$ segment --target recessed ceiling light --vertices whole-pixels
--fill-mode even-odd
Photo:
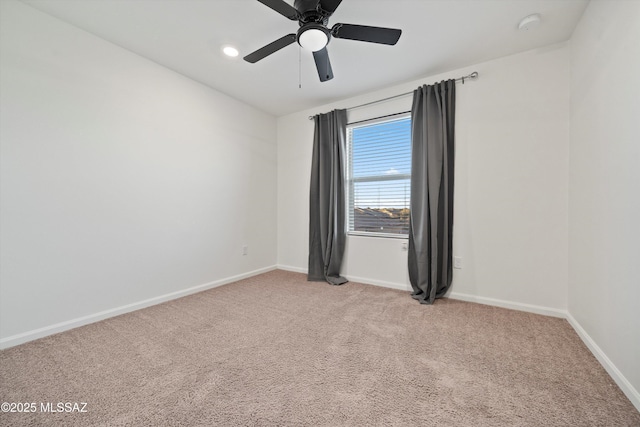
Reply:
[[[526,16],[522,19],[518,25],[518,29],[522,31],[527,31],[535,28],[539,26],[541,19],[540,14],[534,14]]]
[[[235,48],[231,46],[225,46],[223,49],[224,54],[230,57],[236,57],[239,55],[239,51]]]

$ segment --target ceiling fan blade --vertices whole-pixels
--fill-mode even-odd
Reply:
[[[347,24],[335,24],[331,30],[332,34],[335,38],[339,38],[390,45],[395,45],[401,36],[402,31],[398,29]]]
[[[296,34],[292,33],[284,36],[281,38],[263,47],[244,57],[244,60],[251,63],[254,63],[258,61],[295,42],[296,40]]]
[[[282,0],[258,0],[258,1],[291,20],[298,20],[299,16],[299,12],[293,7],[284,1]]]
[[[334,13],[335,11],[342,1],[343,0],[320,0],[319,5],[321,9],[329,13],[330,14]]]
[[[333,79],[333,74],[332,69],[326,47],[318,51],[313,52],[314,59],[316,64],[317,71],[321,82],[323,82]]]

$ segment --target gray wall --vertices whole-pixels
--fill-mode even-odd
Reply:
[[[611,361],[610,373],[627,378],[623,388],[640,410],[640,248],[640,88],[638,77],[640,73],[640,1],[591,1],[571,39],[571,119],[569,225],[569,312],[571,321],[579,326],[589,345],[602,362]]]
[[[127,51],[18,2],[1,1],[0,111],[1,175],[0,344],[6,346],[140,306],[174,296],[193,287],[210,285],[276,265],[276,119]],[[241,255],[242,245],[249,245],[249,255]]]
[[[422,84],[479,72],[479,79],[457,86],[455,215],[454,220],[454,255],[463,257],[463,269],[455,270],[451,296],[547,314],[563,316],[567,305],[568,258],[567,223],[568,216],[569,72],[568,47],[563,43],[494,60],[444,74],[428,77],[374,93],[282,117],[278,121],[278,265],[301,272],[307,268],[308,222],[308,199],[313,122],[306,119],[309,115],[339,107],[348,107],[410,91]],[[343,272],[349,279],[402,289],[410,289],[407,274],[407,252],[402,250],[402,239],[349,236]],[[348,119],[354,121],[411,109],[411,95],[401,99],[351,111]]]

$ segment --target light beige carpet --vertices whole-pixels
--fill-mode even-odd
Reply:
[[[352,283],[340,287],[306,282],[304,274],[276,271],[12,348],[0,353],[0,392],[2,402],[36,402],[39,412],[32,414],[0,413],[0,425],[131,426],[202,426],[273,425],[348,426],[391,425],[426,426],[640,426],[640,416],[565,320],[452,300],[442,299],[432,306],[419,305],[405,292]],[[87,402],[86,413],[40,413],[40,402]]]

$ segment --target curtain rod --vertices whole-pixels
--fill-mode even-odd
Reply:
[[[402,97],[407,96],[413,94],[413,91],[409,92],[396,95],[392,96],[378,100],[354,106],[346,109],[351,110],[371,105]],[[461,81],[463,85],[466,80],[473,80],[478,78],[479,74],[476,70],[468,75],[460,77],[455,79],[455,82]],[[313,120],[315,116],[309,116],[308,119]]]

